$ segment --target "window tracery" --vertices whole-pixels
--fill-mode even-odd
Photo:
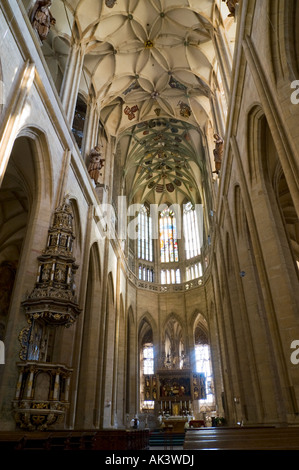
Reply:
[[[140,210],[138,214],[138,245],[137,249],[138,253],[138,258],[141,259],[152,262],[153,260],[153,252],[152,229],[152,220],[149,213],[147,206],[143,205]]]
[[[178,262],[179,260],[178,248],[177,233],[177,226],[176,217],[174,213],[170,208],[165,208],[160,214],[159,226],[160,234],[160,255],[162,263],[173,262]]]
[[[183,216],[183,223],[184,231],[185,245],[186,259],[190,259],[196,256],[200,255],[201,250],[200,243],[199,225],[198,222],[197,214],[191,202],[184,205]]]

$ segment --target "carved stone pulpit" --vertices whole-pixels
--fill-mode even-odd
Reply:
[[[39,264],[36,283],[31,293],[22,304],[24,308],[28,325],[22,329],[19,335],[19,340],[21,344],[20,358],[22,362],[18,363],[19,377],[13,407],[17,424],[29,430],[38,429],[44,430],[51,425],[59,423],[64,416],[69,404],[69,388],[72,369],[62,364],[53,363],[52,358],[56,332],[58,328],[70,327],[76,320],[81,311],[76,298],[75,274],[78,267],[73,256],[74,237],[73,228],[73,217],[71,205],[66,197],[60,206],[55,210],[52,224],[49,230],[46,248],[38,260]]]

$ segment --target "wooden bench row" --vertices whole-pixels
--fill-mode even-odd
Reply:
[[[149,448],[149,434],[147,430],[126,431],[126,430],[84,430],[80,431],[63,431],[22,433],[20,432],[0,432],[0,451],[11,450],[15,451],[38,450],[65,450],[63,451],[72,450],[145,450]]]
[[[251,427],[229,428],[211,428],[191,429],[186,431],[184,445],[184,450],[210,450],[214,449],[223,450],[299,450],[299,427],[263,427],[249,428]]]

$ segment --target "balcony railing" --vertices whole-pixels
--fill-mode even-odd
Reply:
[[[128,278],[137,288],[144,289],[148,291],[164,293],[171,292],[182,292],[197,288],[203,285],[203,277],[201,277],[188,281],[182,283],[168,284],[163,284],[144,281],[139,279],[133,272],[128,269],[127,272]]]

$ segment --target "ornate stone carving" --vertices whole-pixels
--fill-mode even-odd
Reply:
[[[33,290],[26,300],[23,303],[26,313],[27,319],[32,322],[39,320],[46,324],[49,324],[53,326],[62,325],[67,327],[74,323],[81,310],[78,305],[75,290],[75,273],[78,267],[73,256],[73,243],[75,238],[73,232],[73,216],[70,204],[65,198],[63,202],[55,211],[52,225],[48,233],[48,237],[46,249],[38,259],[39,263],[37,281]]]
[[[68,394],[70,377],[72,370],[64,365],[51,363],[55,332],[59,326],[68,327],[74,323],[81,310],[76,300],[74,279],[77,268],[73,254],[73,244],[75,237],[73,231],[73,217],[71,205],[65,197],[62,203],[55,211],[52,224],[48,232],[48,238],[46,248],[38,259],[39,263],[37,280],[32,292],[22,304],[25,310],[28,325],[22,329],[19,335],[19,340],[21,344],[20,358],[23,362],[18,364],[19,376],[13,408],[16,422],[20,427],[29,430],[45,430],[51,425],[57,425],[63,418],[68,406]]]
[[[18,363],[19,376],[17,385],[15,398],[13,402],[13,409],[16,422],[21,429],[25,429],[29,431],[37,430],[42,431],[55,424],[59,424],[62,420],[69,405],[69,388],[72,369],[60,364],[53,364],[35,361],[29,361],[25,363]]]
[[[236,7],[239,2],[239,0],[223,0],[221,1],[225,1],[228,8],[230,12],[229,17],[235,17],[236,13]]]
[[[213,173],[219,174],[221,168],[223,153],[223,149],[224,143],[223,139],[219,135],[215,133],[214,135],[215,147],[213,151],[215,164],[215,171],[214,169]]]
[[[96,184],[99,183],[100,177],[101,175],[100,171],[104,165],[104,163],[102,163],[106,160],[101,158],[101,150],[100,146],[96,146],[90,151],[89,156],[89,161],[88,170],[90,177],[94,180]]]
[[[36,30],[41,41],[43,41],[47,38],[51,25],[55,25],[56,21],[50,11],[50,8],[52,4],[52,0],[40,0],[35,3],[31,16],[31,22],[35,30]]]
[[[108,8],[113,8],[117,2],[115,1],[117,0],[105,0],[105,3]]]

